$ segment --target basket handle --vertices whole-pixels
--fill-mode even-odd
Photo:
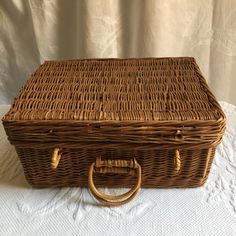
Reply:
[[[89,169],[88,180],[88,185],[91,192],[94,196],[98,200],[105,205],[110,206],[118,206],[127,203],[131,200],[136,196],[140,189],[141,183],[141,167],[138,163],[135,158],[128,160],[101,160],[101,157],[97,157],[95,162],[92,163]],[[94,172],[105,174],[108,173],[118,174],[125,173],[129,173],[133,175],[137,172],[137,179],[135,185],[127,192],[123,194],[117,196],[107,195],[98,191],[95,185],[93,180],[93,176]],[[51,160],[51,165],[52,169],[56,170],[58,165],[61,158],[60,148],[55,148],[52,155]],[[175,152],[174,160],[175,170],[178,174],[181,168],[181,162],[180,153],[178,149]]]
[[[135,158],[134,158],[130,160],[101,160],[101,157],[97,157],[95,162],[92,163],[89,170],[88,181],[89,188],[94,197],[98,200],[104,205],[111,206],[117,206],[122,205],[129,202],[131,200],[136,196],[140,189],[141,183],[141,167],[137,162]],[[93,180],[93,176],[94,172],[105,174],[108,173],[128,173],[126,172],[133,174],[137,173],[137,179],[135,185],[127,192],[123,194],[115,196],[102,193],[99,192],[96,187]]]

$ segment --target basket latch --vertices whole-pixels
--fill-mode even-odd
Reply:
[[[60,148],[54,148],[53,153],[51,159],[51,165],[52,169],[56,170],[58,166],[59,162],[61,158],[61,154],[58,152],[60,152]]]

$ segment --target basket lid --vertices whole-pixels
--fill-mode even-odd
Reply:
[[[13,121],[19,124],[22,122],[32,124],[54,122],[55,125],[66,124],[83,125],[111,124],[118,130],[120,125],[127,126],[133,125],[133,131],[138,127],[142,128],[142,132],[150,126],[162,126],[159,136],[163,135],[163,127],[175,127],[174,132],[180,127],[197,126],[200,124],[204,126],[211,124],[221,127],[216,131],[223,130],[225,122],[225,117],[219,105],[214,96],[210,91],[198,67],[194,58],[188,57],[180,57],[178,58],[152,58],[130,59],[92,59],[57,61],[47,61],[40,66],[32,75],[15,99],[10,110],[3,119],[5,123]],[[105,138],[104,133],[100,133]],[[198,135],[200,139],[201,131]],[[140,133],[135,133],[136,137]]]
[[[222,117],[222,113],[215,98],[209,90],[207,85],[194,59],[186,57],[184,58],[158,58],[136,59],[93,59],[61,61],[47,61],[41,65],[31,77],[15,99],[9,112],[5,117],[6,120],[52,120],[119,121],[197,120],[217,120]]]

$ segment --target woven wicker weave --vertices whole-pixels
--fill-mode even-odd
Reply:
[[[135,158],[142,168],[141,187],[191,187],[200,186],[206,181],[214,155],[215,149],[221,140],[225,127],[225,117],[219,105],[209,89],[194,59],[187,58],[180,58],[113,59],[100,59],[57,61],[48,61],[39,67],[27,82],[14,101],[10,110],[3,119],[5,129],[10,141],[15,147],[23,166],[26,178],[32,186],[88,186],[88,171],[92,163],[98,158],[94,179],[96,186],[125,187],[131,186],[136,182],[134,165],[131,159]],[[102,165],[99,160],[113,160]]]

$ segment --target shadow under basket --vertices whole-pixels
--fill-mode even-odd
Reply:
[[[58,187],[71,186],[88,187],[95,198],[103,204],[110,206],[117,206],[126,203],[135,197],[141,187],[145,188],[194,187],[203,185],[207,179],[217,146],[221,141],[224,133],[226,120],[223,111],[208,87],[194,58],[188,57],[173,58],[108,59],[92,59],[57,61],[46,61],[34,72],[16,97],[9,112],[3,117],[3,124],[10,143],[15,146],[18,155],[21,161],[27,181],[33,186],[40,187]],[[112,196],[99,192],[98,187],[127,187],[131,189],[127,192],[117,196]]]

